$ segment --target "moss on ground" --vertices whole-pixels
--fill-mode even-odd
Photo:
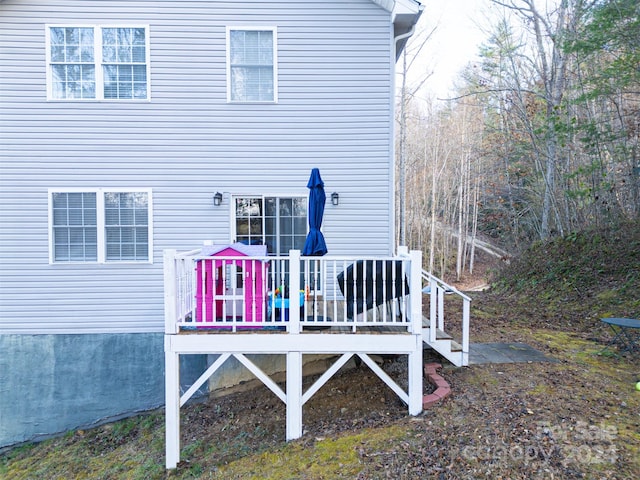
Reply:
[[[220,468],[212,478],[265,479],[282,480],[296,478],[355,479],[362,469],[362,456],[364,452],[376,451],[406,437],[406,429],[398,426],[391,427],[376,429],[367,429],[354,435],[347,435],[331,439],[317,439],[311,444],[304,442],[293,442],[275,450],[242,459]]]

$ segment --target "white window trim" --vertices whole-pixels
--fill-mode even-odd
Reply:
[[[308,220],[309,214],[309,192],[297,193],[286,194],[280,193],[276,194],[236,193],[230,195],[229,210],[229,224],[231,228],[229,229],[230,233],[229,242],[231,243],[237,239],[237,230],[235,210],[235,200],[238,198],[261,198],[263,201],[267,198],[276,198],[280,199],[297,198],[307,198],[307,210],[306,215],[307,219],[306,226],[306,233],[308,236],[309,230],[309,224]],[[263,222],[263,232],[265,227],[265,219],[263,214],[262,220]]]
[[[46,79],[47,101],[56,102],[94,102],[98,101],[115,102],[147,102],[151,101],[150,63],[150,30],[149,25],[133,24],[81,24],[71,22],[60,24],[45,24],[46,62]],[[102,64],[102,28],[145,28],[145,54],[147,76],[146,80],[147,86],[147,97],[144,99],[104,99],[104,84]],[[76,98],[70,99],[61,99],[53,97],[53,80],[51,70],[51,45],[50,28],[94,28],[94,56],[96,83],[96,94],[95,98],[89,99]]]
[[[79,264],[85,265],[90,264],[153,264],[153,258],[154,254],[153,245],[153,206],[152,189],[148,188],[92,188],[71,187],[67,188],[48,188],[48,224],[49,246],[49,265],[56,265]],[[54,254],[53,213],[53,193],[96,193],[97,248],[97,261],[69,261],[67,262],[55,261]],[[104,193],[133,193],[135,192],[147,193],[148,197],[148,260],[106,260],[105,215]]]
[[[278,44],[277,27],[273,26],[247,26],[240,25],[236,26],[226,26],[226,75],[227,97],[227,103],[236,104],[273,104],[278,103]],[[263,101],[235,101],[231,99],[231,72],[230,49],[230,32],[233,30],[256,31],[271,31],[273,35],[273,66],[274,96],[273,100]]]
[[[235,202],[236,198],[245,198],[249,197],[254,198],[262,198],[264,202],[265,198],[307,198],[307,211],[306,234],[308,235],[310,229],[308,220],[309,216],[309,191],[303,192],[285,194],[281,193],[272,193],[258,194],[247,192],[249,193],[235,193],[230,195],[229,210],[229,215],[230,235],[229,242],[233,242],[237,237],[237,228],[235,212]],[[319,289],[313,289],[309,290],[316,295],[323,295],[324,289],[322,284]],[[263,232],[264,230],[264,215],[263,217]],[[324,222],[320,230],[323,231]],[[278,256],[276,253],[269,256]]]

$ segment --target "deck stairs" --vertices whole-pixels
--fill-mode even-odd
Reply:
[[[423,270],[422,273],[423,283],[427,285],[422,290],[425,302],[429,302],[429,317],[423,316],[422,338],[425,344],[436,351],[455,366],[469,366],[469,319],[471,298],[455,288],[429,273]],[[459,336],[455,337],[447,331],[445,323],[445,296],[451,296],[452,300],[456,297],[462,301],[462,317],[458,320],[460,324],[449,330],[460,332]],[[447,321],[451,323],[451,318],[447,316]]]

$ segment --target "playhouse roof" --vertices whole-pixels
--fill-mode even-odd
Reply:
[[[248,245],[237,242],[229,245],[206,245],[202,247],[201,254],[210,256],[222,253],[226,255],[233,256],[236,254],[240,254],[242,256],[267,256],[267,245]]]

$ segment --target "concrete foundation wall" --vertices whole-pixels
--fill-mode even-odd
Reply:
[[[0,335],[0,449],[25,442],[42,440],[74,429],[92,427],[164,405],[164,335],[160,333],[144,334],[17,335]],[[257,386],[261,383],[239,362],[232,357],[210,379],[208,388],[217,396]],[[218,355],[182,355],[180,367],[181,392],[187,391]],[[252,361],[277,381],[284,381],[285,359],[284,355],[248,355]],[[322,355],[306,355],[305,374],[324,372],[333,361]],[[206,395],[207,387],[206,382],[196,397]]]
[[[163,333],[144,334],[21,335],[0,335],[0,448],[28,441],[39,440],[76,428],[92,426],[142,411],[153,409],[164,405],[164,366]],[[181,359],[181,383],[186,390],[206,368],[206,355],[191,355]]]

